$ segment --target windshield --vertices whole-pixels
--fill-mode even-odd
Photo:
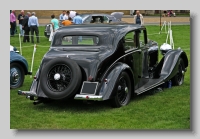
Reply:
[[[90,15],[84,14],[83,14],[79,16],[83,18],[81,19],[84,19]]]

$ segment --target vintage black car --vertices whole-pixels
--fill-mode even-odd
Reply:
[[[154,41],[148,40],[146,27],[140,25],[125,23],[111,23],[109,24],[91,24],[73,25],[66,27],[60,28],[55,34],[49,50],[44,56],[31,86],[30,91],[18,91],[18,95],[25,95],[32,100],[34,100],[34,104],[42,103],[49,99],[52,100],[66,99],[73,98],[77,100],[90,100],[99,101],[110,100],[113,107],[120,107],[128,104],[132,95],[137,94],[138,95],[161,85],[170,80],[172,80],[172,85],[182,85],[184,81],[184,74],[188,65],[188,59],[186,53],[181,49],[165,51],[163,58],[158,62],[158,44]],[[71,41],[67,41],[67,38],[71,38]]]

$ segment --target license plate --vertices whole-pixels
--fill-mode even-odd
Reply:
[[[98,83],[99,82],[90,82],[84,81],[82,86],[80,94],[95,94],[97,89]]]

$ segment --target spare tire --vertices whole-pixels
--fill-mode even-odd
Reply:
[[[41,88],[46,96],[52,99],[59,99],[68,98],[75,94],[78,90],[80,87],[82,79],[82,76],[80,68],[76,62],[70,59],[66,58],[55,58],[47,63],[42,69],[40,79]]]

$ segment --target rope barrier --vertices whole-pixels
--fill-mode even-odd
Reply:
[[[42,36],[30,35],[25,35],[20,37],[29,36],[41,37],[45,37],[47,36]]]
[[[147,34],[148,35],[156,35],[156,34],[160,35],[162,33],[163,34],[167,34],[164,32],[159,32],[159,33]]]
[[[29,47],[33,47],[33,45],[29,46],[24,46],[22,47],[28,48]],[[37,45],[37,47],[51,47],[49,46],[41,46]],[[20,47],[15,47],[18,48]]]

